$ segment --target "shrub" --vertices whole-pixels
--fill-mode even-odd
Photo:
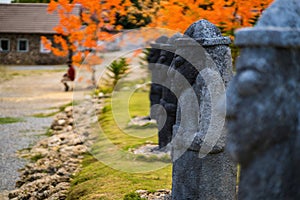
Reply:
[[[110,79],[112,83],[111,82],[112,88],[114,88],[119,80],[127,75],[129,70],[129,65],[124,57],[123,57],[118,60],[114,60],[107,69],[108,71],[107,75]]]

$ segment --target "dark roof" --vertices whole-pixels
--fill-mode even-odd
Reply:
[[[11,3],[13,4],[0,4],[0,33],[56,33],[53,29],[59,22],[59,16],[55,13],[51,14],[47,12],[48,4],[36,3],[15,3],[17,4]],[[73,12],[79,14],[79,8],[75,8]]]

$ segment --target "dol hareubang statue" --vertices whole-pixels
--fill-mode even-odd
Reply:
[[[160,45],[166,43],[168,39],[169,38],[165,36],[161,36],[153,43],[150,44],[151,46],[148,57],[147,58],[148,63],[148,67],[151,72],[151,82],[152,80],[150,91],[150,107],[151,105],[150,113],[150,117],[157,120],[157,114],[156,116],[157,111],[156,106],[153,106],[160,103],[160,100],[162,96],[162,85],[158,83],[160,82],[159,79],[160,71],[155,66],[158,61],[160,57],[160,51],[161,53]]]
[[[275,0],[273,4],[265,11],[254,28],[242,29],[236,33],[236,45],[241,47],[241,53],[237,63],[237,73],[230,85],[227,94],[227,98],[228,140],[228,149],[233,159],[241,165],[241,170],[239,190],[239,200],[254,200],[258,199],[271,200],[293,200],[300,199],[300,175],[299,171],[300,161],[300,59],[300,0]]]
[[[191,25],[185,32],[185,36],[176,40],[176,55],[168,74],[171,78],[172,82],[172,90],[179,99],[176,116],[176,123],[173,127],[172,149],[173,169],[172,200],[193,199],[201,200],[230,199],[234,199],[235,195],[236,175],[236,167],[224,150],[225,143],[224,116],[216,116],[215,108],[217,103],[225,91],[225,87],[232,77],[232,72],[231,55],[229,45],[231,41],[228,37],[223,37],[219,29],[207,20],[199,20]]]
[[[173,60],[175,49],[175,40],[183,36],[178,33],[172,36],[166,43],[161,45],[161,49],[160,57],[156,65],[157,70],[159,71],[158,75],[158,79],[162,85],[162,95],[160,101],[161,109],[158,109],[157,117],[157,121],[159,130],[158,136],[159,142],[159,148],[161,149],[167,146],[171,142],[173,133],[172,127],[175,124],[176,118],[177,98],[171,90],[171,80],[167,76],[167,72]]]

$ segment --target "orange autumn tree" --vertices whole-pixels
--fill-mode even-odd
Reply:
[[[51,49],[54,54],[58,56],[68,56],[68,60],[79,66],[84,59],[90,52],[93,49],[97,49],[97,42],[100,40],[106,40],[111,37],[109,31],[118,30],[122,27],[114,26],[116,19],[116,12],[120,16],[125,15],[126,13],[125,9],[131,5],[125,0],[81,0],[51,0],[48,7],[48,12],[58,14],[59,18],[59,24],[55,27],[56,35],[55,34],[52,44],[46,37],[42,37],[42,40],[46,48]],[[100,58],[91,59],[91,54],[90,57],[81,67],[85,67],[88,71],[92,72],[92,81],[95,85],[94,69],[94,65],[102,63]],[[95,60],[99,61],[95,64]],[[94,62],[89,62],[91,60]]]
[[[241,27],[252,26],[253,24],[261,13],[273,0],[204,0],[162,0],[160,4],[161,8],[157,14],[156,19],[150,26],[157,26],[169,28],[175,30],[182,32],[191,24],[196,21],[200,19],[206,19],[215,24],[221,29],[223,33],[233,36],[233,31],[236,29]]]
[[[54,35],[53,42],[50,42],[46,37],[42,37],[42,40],[46,48],[50,49],[55,55],[60,56],[69,56],[69,61],[72,61],[73,54],[77,49],[79,43],[83,38],[83,34],[80,30],[82,25],[82,21],[79,15],[79,7],[74,4],[70,4],[67,0],[59,0],[58,2],[54,1],[51,1],[48,7],[48,13],[54,13],[58,14],[59,18],[59,23],[54,29],[58,34]]]
[[[181,32],[184,32],[192,23],[201,19],[206,19],[212,23],[219,27],[224,34],[229,36],[233,39],[234,35],[234,31],[239,28],[244,27],[252,26],[256,22],[257,18],[261,15],[262,11],[268,7],[273,0],[201,0],[161,0],[160,4],[160,8],[155,18],[157,20],[153,20],[151,26],[156,27],[158,26],[167,28]],[[238,56],[239,52],[238,48],[232,44],[231,44],[233,63],[235,63],[235,58]]]

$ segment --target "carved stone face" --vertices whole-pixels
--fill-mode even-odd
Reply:
[[[160,49],[152,48],[151,47],[149,54],[147,58],[147,60],[149,64],[149,69],[152,70],[154,69],[155,64],[158,60],[159,59],[161,50]]]
[[[228,149],[232,157],[238,162],[242,164],[246,164],[266,150],[274,144],[285,141],[292,134],[296,132],[297,126],[297,109],[299,109],[299,82],[300,66],[299,61],[300,51],[283,49],[255,47],[242,49],[241,54],[237,62],[237,74],[230,83],[227,92],[227,111],[226,115],[228,132]]]
[[[165,50],[161,50],[160,56],[157,63],[159,63],[154,67],[159,71],[158,76],[159,80],[163,82],[165,82],[167,78],[167,72],[170,65],[173,59],[174,55],[174,53]]]
[[[198,70],[183,58],[181,56],[177,55],[175,55],[168,72],[168,76],[173,80],[172,85],[179,93],[183,91],[187,85],[183,83],[187,82],[191,85],[193,85],[194,84],[198,74],[199,74]],[[178,73],[174,72],[176,71],[180,73]]]

